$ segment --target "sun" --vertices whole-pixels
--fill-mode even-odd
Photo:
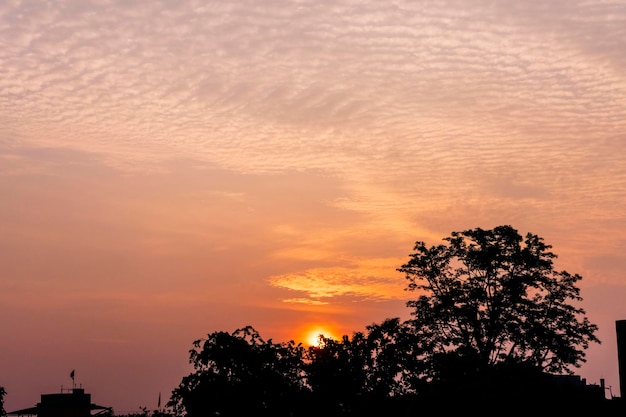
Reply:
[[[308,337],[307,341],[308,345],[312,346],[319,347],[321,343],[320,336],[329,337],[324,334],[325,333],[312,332]]]
[[[336,339],[335,332],[331,330],[328,326],[317,326],[307,330],[305,339],[305,343],[311,346],[320,347],[320,335],[326,337],[324,338]]]

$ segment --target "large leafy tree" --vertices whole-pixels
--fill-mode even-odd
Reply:
[[[592,342],[599,342],[596,336],[597,326],[589,322],[583,309],[576,304],[582,300],[577,283],[582,276],[556,270],[553,263],[556,256],[542,238],[530,233],[523,237],[513,227],[505,225],[489,230],[479,228],[452,233],[440,245],[428,246],[422,241],[417,242],[408,262],[397,270],[405,273],[409,282],[408,289],[419,294],[418,298],[408,302],[408,307],[412,308],[412,322],[423,349],[431,354],[425,355],[425,361],[430,363],[433,379],[445,372],[446,368],[473,370],[505,365],[523,366],[549,373],[571,373],[571,367],[579,367],[585,360],[585,351]]]
[[[209,334],[207,338],[195,341],[194,347],[190,352],[190,361],[195,371],[184,378],[174,391],[168,404],[179,415],[185,415],[189,417],[217,415],[226,416],[255,415],[270,415],[274,416],[291,415],[294,409],[301,407],[298,403],[305,388],[302,366],[305,348],[291,341],[287,343],[274,343],[270,340],[264,341],[253,327],[247,326],[232,333],[224,332],[216,332]]]

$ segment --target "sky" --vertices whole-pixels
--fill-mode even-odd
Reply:
[[[5,386],[7,411],[34,406],[43,394],[71,387],[70,371],[96,404],[113,407],[117,414],[156,409],[159,393],[166,399],[189,371],[188,352],[194,341],[214,332],[253,326],[264,339],[306,341],[311,331],[337,337],[391,317],[409,318],[407,281],[399,271],[418,240],[437,245],[453,231],[511,225],[522,234],[539,234],[558,256],[554,266],[581,275],[582,305],[602,342],[587,349],[587,362],[575,372],[594,384],[604,378],[613,395],[619,395],[615,321],[626,318],[626,20],[626,0],[388,0],[220,0],[166,0],[145,2],[124,0],[0,0],[0,386]]]

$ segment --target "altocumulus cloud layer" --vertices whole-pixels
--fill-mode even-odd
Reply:
[[[121,167],[151,166],[174,155],[188,155],[237,171],[258,173],[308,169],[328,171],[350,184],[350,196],[333,204],[347,209],[371,213],[374,222],[395,222],[384,226],[402,231],[419,214],[423,219],[459,209],[481,212],[491,207],[506,212],[511,201],[541,211],[544,204],[559,210],[595,211],[600,201],[608,229],[619,211],[615,189],[624,184],[624,151],[626,147],[626,58],[626,7],[623,2],[560,1],[519,3],[478,1],[365,2],[357,1],[239,1],[235,2],[175,1],[148,2],[90,1],[9,1],[0,6],[2,140],[8,148],[21,145],[73,147],[103,154],[110,164]],[[569,195],[594,194],[593,205],[586,198],[567,201]],[[582,170],[588,174],[582,179],[574,176]]]
[[[363,1],[348,0],[256,1],[62,1],[8,0],[0,3],[0,185],[13,197],[0,206],[6,220],[48,209],[56,220],[68,215],[54,201],[75,204],[87,231],[100,218],[106,239],[92,245],[106,248],[119,229],[128,235],[112,251],[145,257],[145,265],[152,265],[152,257],[190,259],[180,248],[194,244],[205,249],[210,260],[187,268],[213,274],[240,274],[287,308],[323,308],[338,299],[365,302],[405,299],[402,277],[396,272],[416,239],[436,243],[452,230],[508,224],[543,236],[554,246],[564,269],[583,275],[587,286],[607,284],[623,290],[626,168],[626,7],[625,1],[554,0],[550,1],[425,0]],[[250,253],[249,268],[216,267],[225,258],[220,251],[263,247]],[[40,223],[14,224],[8,229],[25,242],[35,242]],[[103,285],[115,297],[145,300],[131,286],[132,279],[117,278],[125,296]],[[237,296],[244,277],[216,285],[224,298]],[[156,276],[156,288],[166,290],[169,283],[155,271],[139,268],[130,275]],[[184,287],[199,295],[205,284],[188,277]],[[615,318],[597,303],[597,316]],[[21,286],[25,278],[16,274],[12,285]],[[116,274],[130,274],[112,262]],[[65,199],[52,192],[70,189]],[[177,294],[180,304],[193,296]],[[276,265],[258,267],[264,258]],[[57,264],[57,276],[69,275]]]
[[[519,206],[553,217],[548,211],[598,215],[607,231],[624,221],[619,211],[624,197],[614,191],[624,185],[623,156],[626,149],[626,58],[626,7],[623,2],[554,1],[513,3],[474,0],[470,1],[371,2],[351,1],[124,2],[118,1],[6,1],[0,7],[1,70],[0,75],[1,137],[8,160],[13,146],[71,147],[101,154],[113,167],[150,169],[174,155],[191,156],[238,172],[259,173],[322,169],[348,183],[349,194],[331,204],[370,215],[372,224],[400,232],[421,219],[423,223],[435,222],[441,212],[472,211],[479,217],[490,209],[505,213]]]

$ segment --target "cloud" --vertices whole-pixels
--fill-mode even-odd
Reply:
[[[359,217],[359,224],[341,229],[347,234],[381,229],[406,239],[417,234],[435,239],[468,220],[519,219],[541,233],[540,227],[575,230],[592,240],[597,233],[612,237],[622,218],[624,175],[626,148],[625,24],[626,12],[620,2],[555,1],[551,2],[432,1],[418,2],[285,1],[189,2],[70,1],[43,6],[36,1],[4,2],[0,7],[0,61],[0,132],[2,175],[39,174],[57,169],[63,161],[49,150],[56,147],[95,155],[98,164],[140,173],[166,171],[171,160],[194,159],[196,165],[218,167],[242,175],[321,173],[339,181],[343,187],[328,204]],[[312,251],[310,245],[321,238],[273,251],[276,256],[322,261],[344,240],[333,233],[330,246]],[[47,149],[41,158],[13,152],[16,147]],[[195,225],[186,222],[181,228],[190,234]],[[135,213],[146,207],[125,206]]]
[[[353,261],[352,265],[345,267],[312,268],[302,272],[273,276],[268,279],[270,285],[306,294],[305,298],[299,297],[283,299],[283,302],[312,304],[316,305],[330,303],[334,297],[348,297],[361,300],[376,300],[405,299],[403,278],[394,270],[399,264],[398,259],[369,259]]]
[[[253,2],[167,3],[136,4],[105,2],[68,2],[56,7],[34,7],[34,3],[5,3],[0,12],[3,71],[0,75],[0,107],[3,111],[0,140],[36,147],[64,146],[98,154],[103,162],[118,169],[147,171],[163,169],[169,159],[192,157],[202,163],[248,174],[303,172],[325,172],[345,183],[345,194],[335,200],[336,206],[370,218],[371,225],[409,235],[418,232],[435,237],[441,233],[420,220],[442,211],[465,213],[504,206],[502,216],[511,215],[506,198],[529,207],[534,217],[551,216],[552,210],[581,212],[622,205],[622,198],[608,190],[622,187],[626,122],[623,73],[623,9],[613,3],[590,4],[581,2],[521,3],[514,6],[482,1],[465,2],[445,1],[379,3],[325,2],[265,2],[261,8]],[[14,172],[43,169],[45,162],[29,165],[13,160],[2,168]],[[574,200],[578,189],[594,194],[594,202]]]
[[[308,298],[287,298],[289,299],[284,299],[283,302],[288,303],[289,303],[311,305],[319,306],[324,305],[330,304],[329,303],[325,301]]]
[[[65,142],[74,146],[104,149],[130,161],[165,157],[157,151],[165,146],[178,153],[198,155],[237,170],[280,170],[294,167],[321,168],[343,172],[350,164],[384,173],[414,169],[409,161],[392,159],[394,153],[419,155],[436,141],[454,144],[472,143],[479,136],[508,136],[510,141],[525,141],[527,135],[544,136],[555,147],[584,136],[598,136],[599,129],[623,129],[623,81],[620,73],[580,47],[581,29],[575,25],[583,14],[592,39],[603,40],[604,56],[621,57],[623,28],[618,25],[624,11],[613,4],[594,5],[554,1],[551,6],[517,5],[514,10],[483,2],[409,2],[358,4],[347,2],[265,2],[261,8],[253,2],[195,4],[190,1],[175,5],[167,3],[68,2],[58,7],[35,7],[30,2],[4,4],[1,35],[7,42],[0,56],[6,65],[0,81],[4,109],[10,102],[15,118],[5,114],[5,130],[28,134],[30,141]]]

